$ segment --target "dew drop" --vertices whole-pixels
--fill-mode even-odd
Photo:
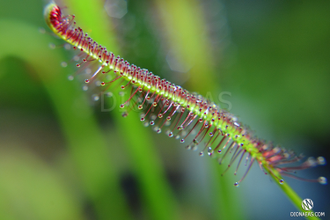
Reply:
[[[49,46],[50,49],[55,49],[56,47],[54,43],[50,43]]]
[[[99,100],[99,96],[98,95],[94,95],[93,98],[94,101],[98,101]]]
[[[71,49],[71,45],[67,43],[64,45],[65,50],[70,50]]]
[[[150,125],[152,126],[156,123],[154,121],[150,121]]]
[[[318,182],[323,185],[326,185],[327,183],[327,179],[326,178],[321,176],[321,177],[318,178]]]
[[[124,108],[124,104],[122,104],[121,103],[120,108]]]
[[[86,74],[91,74],[92,70],[90,68],[86,68],[85,71]]]
[[[202,150],[199,154],[199,156],[204,156],[204,152]]]
[[[191,150],[191,146],[189,145],[185,147],[187,150]]]
[[[175,139],[179,140],[177,139],[180,139],[180,135],[176,135],[175,138]]]
[[[101,82],[101,86],[105,86],[105,82]]]
[[[76,65],[76,67],[80,68],[78,67],[82,66],[78,63]]]
[[[166,121],[168,121],[172,120],[171,119],[170,115],[169,117],[168,115],[166,119],[168,120]]]
[[[158,116],[160,118],[164,117],[163,116],[163,114],[159,113]]]
[[[282,180],[281,178],[279,181],[280,184],[283,184],[284,182],[283,178]]]
[[[173,137],[173,132],[169,132],[168,136],[171,137]]]
[[[76,54],[73,58],[74,61],[79,61],[79,56],[77,55]]]
[[[159,127],[156,131],[157,133],[161,133],[161,129]]]
[[[210,156],[212,156],[214,152],[213,150],[211,151],[209,151],[208,154]]]
[[[143,107],[144,106],[140,105],[138,107],[139,110],[143,109]]]
[[[310,157],[305,161],[306,165],[307,163],[309,167],[313,167],[317,166],[318,162],[314,159],[316,158]]]
[[[46,32],[47,31],[43,28],[39,28],[39,32],[42,34],[45,34]]]
[[[122,115],[122,117],[127,117],[128,115],[128,113],[127,112],[123,112]]]
[[[142,117],[141,116],[140,121],[145,121],[145,119],[146,118]]]
[[[67,67],[68,63],[67,65],[67,62],[63,62],[65,61],[61,62],[60,66],[61,65],[63,67]]]
[[[69,77],[68,75],[68,80],[71,81],[75,78],[71,75]]]
[[[193,151],[196,151],[198,149],[197,145],[194,145],[192,148]]]
[[[95,80],[95,85],[99,87],[100,85],[101,87],[101,83],[98,79],[96,82]]]
[[[148,127],[149,125],[149,121],[148,123],[147,121],[143,123],[144,127]]]
[[[320,157],[317,158],[317,161],[319,165],[325,165],[326,163],[326,162],[325,158],[320,156]]]
[[[89,79],[85,79],[85,83],[89,83],[90,82]]]
[[[186,140],[182,139],[181,138],[180,143],[184,143],[185,141]]]
[[[235,187],[239,187],[239,183],[237,182],[235,182],[234,185]]]
[[[106,95],[108,97],[112,97],[113,95],[113,93],[111,92],[107,92]]]
[[[181,133],[181,136],[186,136],[187,134],[187,132],[183,130]],[[191,134],[193,133],[192,131]]]
[[[85,84],[82,88],[83,91],[87,91],[88,90],[88,86],[86,85]]]
[[[221,154],[222,150],[218,150],[218,153]]]

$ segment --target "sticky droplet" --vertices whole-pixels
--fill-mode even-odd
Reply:
[[[237,182],[235,182],[234,185],[235,187],[239,187],[239,183]]]
[[[65,50],[70,50],[71,49],[71,45],[67,43],[64,45]]]
[[[326,185],[327,183],[327,179],[326,178],[321,176],[321,177],[318,178],[318,182],[323,185]]]
[[[94,101],[98,101],[99,100],[99,96],[98,95],[94,95],[93,98]]]
[[[95,82],[96,87],[97,86],[101,86],[101,82],[99,80]]]
[[[54,43],[50,43],[49,46],[50,49],[55,49],[56,47]]]
[[[85,84],[82,88],[83,91],[87,91],[88,90],[88,86],[86,85]]]
[[[43,28],[39,28],[39,32],[42,34],[45,34],[46,32],[47,31]]]
[[[326,162],[325,158],[320,156],[320,157],[317,158],[317,161],[319,165],[325,165],[326,163]]]
[[[67,62],[63,62],[65,61],[61,62],[61,66],[63,67],[67,67],[68,63],[67,65]]]

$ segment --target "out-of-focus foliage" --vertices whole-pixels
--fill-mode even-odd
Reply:
[[[0,1],[0,3],[0,119],[0,219],[150,219],[216,219],[220,218],[271,219],[289,219],[289,212],[296,211],[282,192],[255,166],[239,188],[230,187],[241,173],[234,177],[230,171],[220,178],[223,168],[217,166],[215,161],[199,157],[193,152],[187,152],[177,141],[155,133],[141,125],[135,113],[124,119],[119,118],[119,98],[108,103],[105,107],[116,107],[110,113],[102,111],[103,101],[92,102],[89,94],[81,90],[81,81],[68,82],[67,76],[77,70],[61,67],[59,62],[71,60],[72,54],[60,47],[54,50],[48,49],[48,43],[63,44],[51,36],[38,34],[38,27],[46,27],[42,14],[44,4],[39,0],[21,1]],[[127,13],[116,18],[107,17],[98,7],[103,7],[103,3],[88,1],[79,4],[74,1],[62,1],[62,5],[68,6],[66,12],[76,14],[78,23],[94,38],[132,63],[145,68],[190,90],[199,92],[236,114],[261,137],[309,156],[329,155],[329,143],[328,139],[330,118],[327,113],[330,106],[330,54],[330,37],[329,2],[301,1],[219,1],[215,0],[197,1],[127,1],[125,5],[120,1],[108,0],[106,5],[122,13],[126,12],[119,7],[126,7]],[[311,198],[314,202],[316,211],[329,211],[329,187],[287,179],[300,196]],[[327,169],[317,169],[297,174],[313,178],[329,174]],[[90,11],[91,17],[85,13],[80,11]]]

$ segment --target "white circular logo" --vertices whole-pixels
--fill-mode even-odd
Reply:
[[[307,198],[303,200],[302,203],[302,208],[307,211],[312,209],[314,205],[312,200]]]

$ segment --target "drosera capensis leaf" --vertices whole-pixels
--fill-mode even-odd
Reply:
[[[264,172],[271,175],[280,184],[284,183],[281,175],[296,177],[292,175],[292,171],[313,167],[317,165],[322,165],[326,162],[321,156],[317,160],[310,158],[298,166],[292,167],[287,165],[300,161],[303,156],[298,156],[293,152],[273,145],[257,138],[230,113],[220,108],[214,103],[197,94],[188,91],[179,86],[157,76],[147,70],[136,66],[113,54],[90,38],[82,29],[76,26],[73,15],[63,16],[60,8],[51,2],[45,9],[45,18],[48,25],[58,36],[73,46],[74,50],[80,50],[80,62],[77,67],[88,66],[95,61],[99,62],[98,67],[92,75],[84,81],[89,85],[97,80],[100,88],[104,87],[103,91],[114,85],[119,86],[123,89],[131,91],[131,96],[119,106],[127,111],[122,115],[126,117],[131,110],[138,108],[142,113],[140,119],[145,126],[152,126],[157,133],[166,132],[169,137],[174,137],[182,143],[188,142],[187,149],[197,150],[203,141],[204,145],[199,152],[200,157],[206,155],[217,158],[220,164],[230,154],[228,169],[234,161],[238,160],[237,170],[242,163],[247,164],[247,169],[244,175],[233,185],[237,186],[244,178],[255,160]],[[326,180],[323,176],[316,180],[307,180],[325,184]],[[106,81],[106,75],[112,75],[112,80]],[[187,141],[190,136],[194,137],[191,141]]]

